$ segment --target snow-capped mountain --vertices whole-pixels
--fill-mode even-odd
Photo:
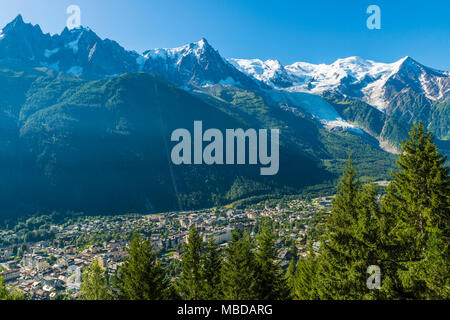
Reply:
[[[252,59],[248,60],[244,59],[229,59],[228,61],[233,64],[236,68],[262,82],[266,84],[271,87],[280,88],[284,88],[293,86],[295,80],[286,68],[277,60],[269,60],[263,61],[259,59]]]
[[[145,72],[159,75],[181,87],[202,86],[216,84],[229,84],[254,89],[258,88],[261,84],[238,70],[218,53],[205,39],[174,49],[153,49],[140,54],[134,51],[127,51],[116,42],[108,39],[101,39],[91,29],[82,27],[70,30],[65,28],[61,34],[55,35],[44,34],[39,26],[24,22],[20,14],[3,29],[0,35],[0,60],[16,60],[28,63],[34,66],[42,66],[57,71],[79,76],[103,78],[130,72]]]
[[[20,14],[14,20],[4,27],[0,34],[0,60],[19,60],[65,73],[95,77],[107,77],[129,72],[146,72],[160,75],[178,86],[185,88],[221,84],[233,85],[252,90],[273,88],[293,92],[302,92],[321,95],[331,91],[349,97],[361,100],[384,111],[396,95],[406,88],[433,101],[447,101],[450,96],[450,73],[429,68],[408,57],[403,58],[393,63],[381,63],[354,57],[339,59],[330,65],[299,62],[284,67],[278,60],[262,61],[258,59],[225,59],[205,39],[173,49],[152,49],[140,54],[134,51],[127,51],[116,42],[108,39],[101,39],[90,28],[66,29],[59,35],[44,34],[39,26],[24,22]]]
[[[449,129],[446,122],[449,107],[431,108],[433,103],[448,102],[450,98],[450,73],[429,68],[408,57],[399,60],[393,63],[381,63],[354,57],[339,59],[330,65],[299,62],[284,67],[278,60],[240,59],[226,59],[204,39],[174,49],[151,49],[142,54],[126,50],[115,41],[101,38],[88,28],[64,29],[62,33],[54,35],[44,34],[39,26],[25,23],[20,14],[0,31],[0,62],[18,61],[33,67],[44,67],[54,71],[92,79],[98,79],[115,76],[130,72],[142,72],[156,74],[181,88],[199,91],[211,86],[231,85],[244,90],[252,91],[264,98],[270,104],[290,111],[306,113],[323,124],[327,129],[337,127],[357,131],[360,124],[355,111],[352,118],[342,116],[329,97],[336,96],[355,101],[361,101],[380,110],[387,115],[395,117],[408,125],[419,119],[430,125],[439,138],[450,137]]]
[[[450,72],[436,70],[425,66],[421,64],[409,57],[406,57],[400,61],[399,66],[395,73],[387,79],[384,85],[387,89],[384,93],[384,98],[388,100],[393,97],[393,95],[407,87],[414,91],[415,93],[425,95],[429,100],[437,101],[448,100],[450,97]]]
[[[308,113],[322,123],[331,123],[340,124],[344,123],[332,106],[320,97],[306,93],[292,93],[275,89],[281,87],[290,88],[298,78],[291,77],[291,73],[277,61],[268,61],[252,60],[244,72],[238,69],[246,60],[226,60],[205,39],[176,48],[156,49],[147,50],[142,55],[132,51],[127,51],[117,43],[108,39],[103,40],[88,28],[80,28],[69,30],[65,28],[61,34],[51,36],[42,32],[39,26],[25,23],[20,15],[4,28],[0,42],[0,60],[11,59],[23,61],[34,66],[38,66],[73,75],[94,78],[110,77],[128,72],[142,72],[156,74],[178,86],[189,90],[216,85],[232,85],[247,90],[257,91],[274,105],[290,110],[299,109]],[[340,127],[348,127],[351,125],[347,124]]]
[[[24,23],[21,15],[18,15],[15,19],[5,26],[0,32],[0,59],[5,60],[23,60],[38,61],[45,58],[45,50],[52,47],[53,38],[47,34],[44,35],[38,25],[33,26],[33,25]]]
[[[346,96],[359,99],[381,110],[386,109],[390,101],[395,94],[407,87],[412,89],[418,94],[422,94],[431,100],[448,100],[450,95],[450,73],[436,70],[426,67],[409,57],[405,57],[393,63],[381,63],[362,59],[358,57],[351,57],[343,59],[339,59],[330,65],[299,62],[284,67],[278,62],[272,60],[264,61],[256,59],[247,60],[243,59],[230,59],[229,61],[243,72],[275,88],[296,92],[305,92],[322,95],[326,92],[333,91]]]
[[[298,79],[290,90],[297,91],[302,91],[320,94],[329,91],[336,91],[344,95],[358,98],[380,109],[384,109],[383,88],[385,81],[398,70],[400,63],[398,62],[391,64],[378,63],[368,60],[364,60],[358,57],[351,57],[343,59],[339,59],[335,62],[329,65],[322,64],[316,65],[300,62],[294,63],[286,68],[294,77]]]
[[[69,30],[66,27],[60,36],[55,36],[55,43],[53,49],[46,51],[47,63],[58,71],[65,71],[65,72],[79,75],[84,74],[99,76],[111,75],[134,71],[138,71],[136,60],[139,56],[136,52],[127,51],[116,42],[108,39],[101,40],[93,31],[88,28],[81,28]]]
[[[91,29],[81,27],[76,29],[68,30],[66,27],[60,35],[54,35],[44,34],[38,25],[33,25],[24,22],[20,14],[2,30],[0,38],[0,60],[17,60],[28,63],[34,66],[43,66],[54,70],[76,75],[86,74],[86,75],[102,77],[127,72],[138,71],[137,60],[139,56],[136,52],[127,51],[114,41],[107,39],[102,40]]]
[[[222,84],[235,85],[250,88],[257,88],[258,84],[251,78],[237,70],[210,45],[204,38],[197,42],[191,43],[181,47],[170,49],[154,49],[144,52],[143,58],[139,59],[140,66],[140,70],[146,72],[160,75],[166,78],[170,81],[180,86],[200,86]]]

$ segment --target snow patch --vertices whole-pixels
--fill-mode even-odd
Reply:
[[[175,48],[164,48],[152,49],[147,51],[142,54],[147,59],[151,59],[156,60],[161,59],[166,61],[171,62],[176,66],[180,64],[184,57],[193,56],[200,60],[202,55],[206,52],[207,42],[203,38],[202,40],[179,47]]]
[[[79,49],[78,44],[80,39],[84,32],[85,31],[81,29],[77,38],[77,39],[65,45],[66,48],[72,49],[74,54],[77,54]]]
[[[97,46],[97,42],[96,42],[89,52],[88,58],[89,62],[92,58],[94,53],[95,53]]]
[[[364,131],[362,129],[355,125],[349,123],[341,118],[338,119],[333,121],[321,121],[326,129],[330,130],[336,128],[341,128],[359,135],[364,135]]]
[[[424,72],[420,74],[419,80],[422,88],[423,88],[425,96],[429,99],[435,101],[442,99],[446,95],[450,89],[448,77],[444,72],[444,77],[427,77],[427,74]]]
[[[83,72],[83,68],[80,66],[74,66],[72,67],[66,71],[66,73],[74,75],[81,75]]]
[[[44,54],[45,57],[48,58],[49,58],[55,54],[59,52],[60,49],[58,48],[56,48],[51,50],[45,49]]]
[[[219,84],[224,85],[228,85],[239,86],[241,85],[240,82],[235,81],[234,78],[230,77],[227,77],[226,79],[219,81]]]
[[[302,109],[310,114],[315,118],[321,121],[332,121],[336,120],[340,118],[340,116],[333,106],[326,101],[322,97],[308,93],[292,91],[284,90],[276,90],[272,96],[279,102],[283,102],[296,107]]]
[[[58,61],[54,63],[49,65],[50,64],[45,63],[41,63],[42,66],[55,71],[58,72],[60,71],[60,69],[59,65],[60,61]]]
[[[285,90],[269,90],[265,92],[269,98],[286,110],[292,111],[296,110],[302,110],[308,113],[316,120],[322,124],[326,129],[330,130],[334,128],[342,128],[346,130],[351,131],[357,134],[365,134],[359,127],[344,120],[334,108],[333,106],[320,96],[309,93]]]
[[[270,85],[272,84],[272,80],[276,77],[277,73],[281,72],[283,71],[283,67],[278,60],[268,60],[264,61],[257,59],[228,59],[228,61],[235,67],[242,72],[252,76],[258,80]]]

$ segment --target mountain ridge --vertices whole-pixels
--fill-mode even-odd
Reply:
[[[185,80],[183,84],[190,84],[197,86],[212,84],[233,84],[239,84],[241,79],[245,79],[243,85],[255,86],[249,81],[249,77],[265,90],[269,87],[281,88],[296,87],[292,90],[319,93],[339,86],[340,81],[316,90],[307,89],[311,84],[310,80],[319,81],[317,75],[328,73],[342,81],[349,77],[354,77],[360,81],[369,76],[377,79],[384,73],[389,72],[389,78],[406,64],[413,65],[441,78],[447,78],[439,89],[437,94],[432,92],[437,88],[429,88],[425,90],[429,97],[436,100],[443,98],[448,99],[450,88],[449,80],[450,72],[439,70],[424,66],[408,56],[392,63],[382,63],[354,56],[338,59],[330,65],[299,62],[284,66],[277,60],[271,60],[224,58],[208,42],[205,38],[176,48],[161,48],[149,49],[140,54],[135,51],[126,50],[113,40],[100,38],[89,27],[81,27],[69,30],[66,26],[60,34],[51,35],[42,31],[39,25],[26,24],[20,14],[3,28],[0,38],[2,42],[8,39],[8,35],[17,30],[32,30],[47,42],[42,45],[48,45],[42,52],[32,52],[29,60],[44,56],[43,65],[58,71],[62,70],[66,72],[77,65],[62,67],[55,64],[61,56],[57,53],[63,49],[71,49],[76,56],[79,51],[80,40],[84,40],[80,54],[84,54],[89,63],[101,48],[96,47],[102,43],[110,50],[115,50],[114,54],[121,58],[128,57],[123,65],[115,66],[117,70],[103,70],[103,74],[99,72],[97,76],[111,76],[126,72],[163,72],[157,65],[164,61],[166,68],[170,68],[173,63],[180,69],[186,57],[194,55],[199,60],[213,59],[215,64],[221,64],[217,69],[223,68],[232,79],[221,79],[217,77],[201,79],[190,78]],[[84,69],[79,72],[71,72],[76,75],[92,72]],[[9,58],[5,52],[0,51],[0,59]],[[371,70],[354,70],[363,68],[370,65]],[[257,73],[256,68],[265,70],[262,74]],[[157,60],[155,64],[151,65],[151,60]],[[241,73],[236,72],[230,65]],[[50,39],[54,43],[47,43]],[[5,47],[0,43],[0,48]],[[380,105],[376,107],[383,109]],[[178,70],[182,72],[187,70]]]
[[[442,71],[427,67],[407,56],[393,63],[381,63],[363,59],[355,56],[338,59],[330,65],[298,62],[284,67],[278,60],[240,59],[226,59],[203,38],[199,41],[170,49],[150,49],[141,54],[125,49],[113,40],[101,39],[89,27],[81,27],[70,30],[66,28],[59,34],[52,35],[44,34],[39,26],[24,22],[22,16],[19,15],[2,30],[0,38],[0,60],[16,59],[37,67],[41,67],[75,76],[91,79],[98,79],[115,76],[128,72],[144,72],[159,75],[179,87],[189,91],[204,87],[218,85],[231,85],[261,93],[276,106],[295,111],[301,109],[330,129],[339,128],[344,129],[353,128],[362,124],[337,114],[331,105],[307,95],[317,95],[325,99],[330,93],[366,103],[410,125],[417,120],[421,120],[442,139],[449,139],[449,123],[435,120],[447,115],[450,102],[450,72]],[[438,110],[432,110],[432,105],[440,104]],[[318,106],[310,106],[312,100],[318,102]],[[414,110],[409,109],[407,104],[414,105]],[[420,105],[428,105],[428,109],[424,110]],[[386,143],[392,138],[385,137]],[[391,141],[393,145],[401,141]]]
[[[98,79],[112,77],[129,72],[144,72],[161,76],[177,86],[189,91],[202,90],[209,86],[231,85],[257,92],[273,105],[294,112],[306,112],[329,130],[349,130],[360,129],[370,132],[361,122],[338,113],[327,98],[331,95],[334,102],[337,98],[361,101],[385,113],[396,122],[405,122],[408,126],[421,119],[441,139],[449,139],[450,132],[448,121],[441,121],[449,114],[450,94],[450,72],[427,67],[407,56],[393,63],[380,63],[354,56],[338,59],[330,65],[299,62],[284,66],[278,60],[240,59],[226,59],[204,39],[175,48],[150,49],[141,54],[125,49],[113,40],[100,38],[89,27],[81,27],[70,30],[66,28],[59,34],[52,35],[44,34],[39,26],[24,22],[22,16],[18,16],[4,28],[0,37],[0,60],[15,59],[36,67],[44,67],[54,71],[88,79]],[[385,136],[374,136],[382,145],[391,144],[384,150],[394,150],[399,145],[398,134]]]

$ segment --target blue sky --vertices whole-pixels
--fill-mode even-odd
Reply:
[[[45,32],[58,33],[64,28],[67,19],[66,8],[73,3],[81,7],[82,13],[82,25],[91,27],[99,36],[114,39],[128,49],[139,51],[159,47],[176,47],[205,37],[225,57],[245,58],[278,59],[284,64],[302,61],[317,63],[330,63],[341,57],[354,56],[385,62],[392,62],[408,55],[426,65],[439,69],[450,70],[450,0],[407,1],[349,0],[344,1],[310,0],[155,0],[0,0],[0,26],[3,26],[21,12],[25,21],[39,24]],[[371,3],[381,7],[381,30],[369,30],[366,26],[367,15],[366,10]]]

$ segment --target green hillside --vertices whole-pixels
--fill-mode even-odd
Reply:
[[[294,193],[306,186],[322,183],[334,178],[317,160],[301,148],[292,148],[290,139],[282,139],[280,151],[280,170],[277,176],[265,177],[259,175],[259,166],[250,165],[222,166],[192,165],[174,166],[169,160],[171,147],[170,136],[172,131],[179,128],[192,129],[194,120],[202,120],[205,127],[222,129],[256,127],[273,128],[283,123],[271,114],[258,123],[238,116],[231,112],[224,112],[224,104],[205,102],[157,77],[146,74],[126,74],[115,78],[91,81],[37,72],[30,74],[28,83],[19,81],[26,75],[3,70],[0,81],[17,81],[24,86],[15,88],[8,105],[2,106],[3,142],[0,176],[1,195],[3,206],[2,215],[33,213],[48,210],[67,210],[97,213],[150,212],[154,211],[197,208],[226,203],[254,195],[272,193]],[[253,119],[259,112],[261,106],[255,105]],[[274,118],[273,123],[266,122],[270,117]],[[282,137],[287,136],[282,128]]]

